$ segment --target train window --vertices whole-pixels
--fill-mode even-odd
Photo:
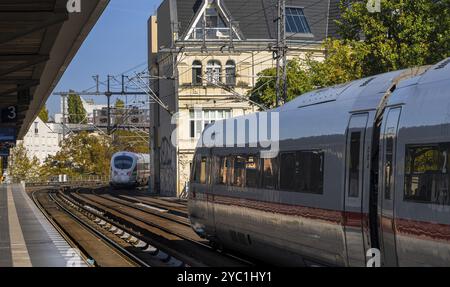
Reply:
[[[194,159],[192,172],[191,179],[192,182],[199,183],[199,174],[200,158],[199,156],[195,156]]]
[[[246,187],[255,188],[259,187],[258,186],[259,178],[259,165],[258,158],[254,156],[250,156],[247,158],[246,165]]]
[[[296,153],[285,153],[280,155],[280,189],[287,191],[294,191],[295,189],[296,173],[299,172],[299,163],[296,159]]]
[[[450,167],[449,159],[450,147],[450,143],[422,146],[406,146],[405,173],[405,179],[404,200],[422,203],[429,203],[445,205],[450,205],[450,200],[449,185],[450,177],[448,171]]]
[[[390,200],[394,191],[394,176],[395,158],[396,136],[398,127],[401,108],[395,108],[390,110],[387,118],[385,132],[385,146],[384,179],[384,199]]]
[[[348,185],[349,183],[348,196],[355,198],[359,197],[359,188],[360,166],[360,159],[361,137],[361,132],[353,132],[351,135],[349,162]]]
[[[220,160],[219,177],[218,175],[217,181],[216,183],[218,184],[227,185],[228,173],[230,169],[231,166],[229,158],[225,157],[221,157]]]
[[[200,170],[199,177],[200,175],[199,182],[199,183],[204,184],[208,183],[207,182],[207,159],[206,157],[202,157],[201,159],[200,166]]]
[[[389,135],[386,139],[385,169],[385,195],[384,193],[385,199],[391,200],[391,186],[393,174],[393,161],[394,141],[394,137]]]
[[[232,185],[235,186],[240,187],[244,187],[245,179],[245,172],[246,160],[244,157],[238,156],[234,158],[233,170],[233,174]]]
[[[270,189],[276,189],[277,187],[278,176],[277,175],[278,173],[277,158],[272,158],[274,159],[264,159],[262,160],[263,168],[263,188]]]
[[[315,151],[302,151],[297,153],[297,160],[295,172],[296,184],[296,190],[299,192],[306,193],[323,194],[323,185],[324,163],[324,156],[323,152]]]
[[[114,164],[117,169],[126,170],[130,169],[131,168],[133,164],[133,160],[131,157],[127,156],[117,156],[114,160]]]

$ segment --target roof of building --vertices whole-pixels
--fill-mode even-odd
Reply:
[[[275,21],[277,16],[277,1],[273,0],[220,0],[222,6],[238,24],[240,31],[246,40],[261,40],[276,39],[277,35],[277,22]],[[303,8],[304,14],[311,29],[312,35],[300,35],[302,34],[287,36],[293,39],[316,41],[322,41],[328,36],[336,36],[337,29],[334,21],[339,15],[339,0],[286,0],[286,6]],[[188,31],[194,22],[195,16],[206,0],[165,0],[162,5],[168,4],[167,1],[171,1],[171,12],[173,21],[179,24],[179,35],[184,36]]]

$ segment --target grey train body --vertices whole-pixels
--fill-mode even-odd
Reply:
[[[279,153],[275,159],[262,159],[259,147],[197,147],[189,190],[189,213],[193,230],[216,245],[241,252],[275,265],[288,266],[320,265],[339,266],[365,266],[375,247],[380,251],[382,266],[450,266],[450,145],[450,58],[436,65],[387,73],[306,94],[270,112],[278,112],[280,125]]]

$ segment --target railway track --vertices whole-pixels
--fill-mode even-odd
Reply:
[[[148,242],[157,248],[180,260],[189,266],[230,267],[254,266],[250,261],[225,252],[221,252],[213,249],[191,229],[187,217],[187,213],[186,206],[181,204],[162,200],[162,204],[158,205],[159,202],[154,201],[150,198],[146,200],[137,199],[129,195],[120,196],[116,196],[106,193],[104,189],[95,190],[78,188],[78,189],[59,193],[73,203],[86,208],[91,208],[101,213],[105,221],[121,225],[127,232],[131,232],[137,237]],[[185,213],[185,216],[176,213]]]
[[[38,193],[33,192],[32,196],[38,206],[54,224],[58,226],[61,233],[65,234],[71,241],[73,246],[81,250],[85,258],[95,259],[95,266],[116,267],[177,267],[186,266],[184,263],[142,240],[138,239],[132,232],[127,232],[115,223],[105,221],[101,213],[93,208],[78,205],[71,201],[60,193],[53,191],[42,191]],[[70,218],[71,222],[63,224],[55,220],[55,210],[59,212],[56,216]],[[108,257],[112,250],[129,264],[124,264],[117,259],[113,260]],[[87,233],[87,232],[91,233],[91,239]],[[84,233],[79,231],[84,229]],[[105,246],[109,247],[109,252]]]
[[[146,266],[145,262],[141,261],[120,245],[104,236],[100,231],[93,226],[88,224],[74,212],[62,205],[59,201],[55,199],[52,193],[43,191],[34,191],[32,194],[32,199],[38,207],[63,236],[73,248],[80,250],[81,254],[79,254],[84,261],[90,266],[105,267],[129,267]]]

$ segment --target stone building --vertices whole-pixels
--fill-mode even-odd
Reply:
[[[151,104],[151,151],[152,173],[150,189],[164,195],[173,196],[182,194],[189,179],[191,163],[196,144],[205,126],[217,120],[255,112],[258,108],[251,105],[246,95],[255,85],[261,70],[277,66],[273,48],[277,45],[277,0],[164,0],[157,10],[157,14],[151,17],[148,22],[149,44],[149,71],[152,76],[151,87],[164,105],[155,103]],[[324,53],[322,46],[323,40],[334,35],[336,31],[335,19],[338,15],[338,0],[287,0],[286,5],[286,25],[287,43],[289,48],[288,59],[305,56],[309,52],[317,59],[323,59]]]

